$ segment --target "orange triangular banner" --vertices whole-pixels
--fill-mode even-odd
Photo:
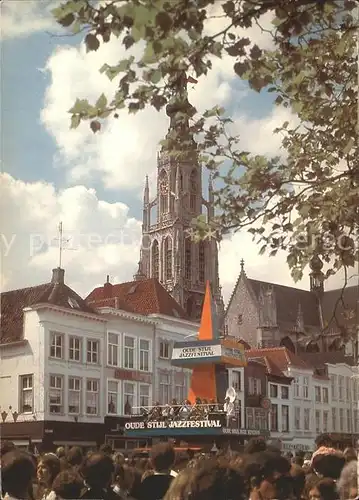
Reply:
[[[201,322],[198,336],[198,340],[212,340],[219,337],[219,333],[217,329],[215,308],[212,296],[211,289],[209,281],[207,281],[206,286],[205,296],[202,311]]]

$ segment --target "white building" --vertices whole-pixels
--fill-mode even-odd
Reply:
[[[0,399],[2,423],[2,437],[13,440],[18,444],[27,445],[30,438],[34,444],[53,440],[57,445],[69,440],[85,446],[93,446],[102,439],[104,379],[103,374],[103,359],[106,319],[97,314],[72,290],[64,284],[64,272],[60,269],[54,269],[51,283],[24,289],[11,291],[1,294],[2,322],[0,353],[1,366],[0,381]]]

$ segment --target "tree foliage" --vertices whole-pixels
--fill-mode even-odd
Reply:
[[[191,113],[190,127],[197,140],[200,159],[221,181],[215,195],[218,217],[210,222],[219,233],[247,228],[260,243],[262,253],[273,255],[280,249],[285,250],[293,278],[300,279],[304,269],[315,254],[328,263],[325,278],[343,268],[353,267],[358,258],[356,243],[358,238],[359,177],[358,156],[357,70],[355,0],[119,0],[96,2],[85,0],[69,0],[53,12],[59,23],[75,32],[86,31],[84,40],[88,51],[96,50],[114,37],[118,38],[129,55],[113,66],[104,63],[100,71],[111,80],[118,80],[118,88],[109,101],[102,95],[94,104],[78,98],[71,111],[71,126],[76,127],[84,120],[89,120],[93,133],[100,130],[102,120],[117,116],[122,108],[134,114],[150,105],[159,111],[175,99],[172,82],[175,74],[183,70],[197,79],[211,72],[213,59],[228,56],[233,59],[233,72],[256,91],[272,93],[275,104],[293,110],[297,118],[293,123],[284,123],[274,132],[281,135],[284,155],[280,158],[269,158],[242,151],[240,138],[233,133],[234,125],[222,109],[214,108],[201,115]],[[261,22],[261,15],[273,13],[272,35],[273,49],[264,51],[246,36],[246,29]],[[175,136],[166,138],[165,143],[177,158],[182,154],[174,148],[178,142]],[[209,22],[221,18],[221,26],[216,33],[208,29]],[[209,228],[200,220],[197,229],[200,237]]]

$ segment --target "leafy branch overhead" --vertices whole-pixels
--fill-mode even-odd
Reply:
[[[359,177],[358,158],[356,28],[354,10],[357,2],[350,0],[139,0],[98,2],[86,0],[69,0],[53,12],[59,23],[75,33],[85,31],[84,41],[88,51],[98,50],[101,44],[117,39],[127,56],[113,66],[104,61],[100,71],[117,84],[112,96],[101,95],[94,104],[79,98],[70,111],[72,127],[77,128],[82,121],[89,120],[93,132],[100,131],[103,120],[118,116],[120,109],[135,113],[150,105],[159,111],[185,96],[173,92],[173,79],[183,71],[197,79],[204,78],[211,72],[214,58],[230,57],[233,62],[233,75],[245,81],[255,91],[272,93],[275,104],[293,111],[295,118],[292,123],[286,122],[273,132],[281,136],[283,153],[279,159],[259,156],[241,150],[240,139],[235,133],[235,125],[222,109],[209,110],[202,116],[193,109],[189,115],[191,131],[196,137],[200,158],[219,180],[215,198],[218,216],[211,223],[219,233],[247,228],[260,243],[260,252],[275,255],[279,249],[286,250],[288,263],[295,281],[301,278],[303,270],[313,256],[317,255],[328,264],[327,277],[343,267],[352,267],[358,259],[355,241],[358,237]],[[264,13],[273,16],[270,32],[273,42],[272,50],[263,50],[249,38],[246,30],[256,24],[260,27]],[[175,148],[179,141],[174,130],[163,143],[179,161],[182,153]],[[205,230],[202,218],[197,228],[200,236]],[[178,121],[187,120],[179,106]]]

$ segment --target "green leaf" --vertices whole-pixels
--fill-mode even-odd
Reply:
[[[71,120],[71,129],[76,129],[80,125],[81,119],[80,115],[72,115]]]
[[[100,43],[96,35],[90,33],[86,35],[85,40],[87,51],[97,51],[100,45]]]
[[[155,85],[159,83],[162,78],[162,74],[161,70],[156,69],[151,75],[151,82]]]
[[[107,105],[107,100],[106,96],[102,93],[100,97],[98,99],[95,105],[95,107],[99,109],[99,110],[103,110]]]
[[[87,114],[89,110],[90,106],[87,100],[84,100],[76,99],[76,101],[74,105],[69,111],[69,113],[76,114]]]
[[[143,57],[141,58],[141,62],[147,65],[147,64],[151,64],[157,61],[157,57],[154,51],[154,49],[153,44],[149,42],[146,46]]]
[[[63,26],[64,27],[68,27],[75,21],[75,17],[73,13],[68,13],[68,14],[61,18],[57,19],[57,22]]]

